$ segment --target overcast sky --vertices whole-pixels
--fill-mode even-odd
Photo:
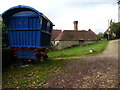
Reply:
[[[112,19],[113,21],[117,22],[118,20],[118,11],[117,0],[0,0],[0,14],[4,13],[3,12],[11,7],[19,5],[23,5],[30,6],[36,9],[41,12],[45,15],[55,24],[54,29],[71,30],[73,30],[73,21],[77,20],[78,22],[78,29],[81,30],[88,30],[89,28],[93,30],[95,33],[104,32],[108,27],[108,20]]]

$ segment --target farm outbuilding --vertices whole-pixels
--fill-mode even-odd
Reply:
[[[51,40],[52,45],[56,45],[57,44],[55,40],[58,36],[59,35],[62,33],[62,30],[55,29],[52,31],[52,35]]]
[[[56,46],[56,49],[62,49],[67,48],[73,46],[79,46],[77,45],[81,46],[94,43],[97,41],[97,36],[90,28],[88,31],[84,30],[78,30],[77,25],[75,25],[79,22],[74,22],[74,30],[63,30],[63,32],[61,31],[62,32],[58,34],[57,37],[52,39],[53,43],[54,41],[54,46]],[[57,30],[53,30],[52,33],[52,37],[54,37],[54,35],[60,31]]]

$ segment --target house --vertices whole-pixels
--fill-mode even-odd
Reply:
[[[90,29],[88,31],[84,30],[78,30],[78,21],[74,21],[74,30],[64,30],[63,32],[61,31],[53,30],[52,35],[52,41],[54,41],[54,47],[55,45],[57,49],[62,49],[67,48],[72,46],[76,46],[80,45],[80,46],[89,44],[94,43],[95,43],[97,39],[97,35]],[[58,35],[59,36],[56,35],[57,33]],[[59,31],[59,35],[58,33]],[[57,38],[54,38],[55,37]]]
[[[119,29],[117,32],[117,33],[113,32],[110,27],[112,26],[112,24],[119,26],[117,27],[120,28],[120,0],[118,0],[118,22],[112,22],[112,20],[109,22],[108,20],[109,26],[108,24],[108,28],[104,33],[104,38],[108,39],[107,40],[115,38],[120,38],[120,37],[118,33],[118,31],[120,33]]]
[[[114,32],[112,32],[110,27],[114,24],[116,27],[116,24],[119,28],[120,26],[120,22],[112,22],[112,19],[109,23],[108,21],[109,25],[108,28],[104,33],[104,38],[108,40],[114,38],[116,38],[118,35]]]

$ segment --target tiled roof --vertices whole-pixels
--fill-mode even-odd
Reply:
[[[79,31],[69,30],[65,30],[54,40],[59,41],[60,41],[64,40],[62,41],[66,40],[64,41],[68,40],[66,41],[71,40],[97,40],[97,35],[91,30],[86,31],[84,30]]]
[[[89,35],[95,36],[93,38],[97,37],[97,35],[90,29],[87,31],[91,34]]]
[[[62,30],[58,30],[54,29],[56,30],[52,30],[52,34],[51,39],[52,41],[56,39],[61,32],[62,34]]]

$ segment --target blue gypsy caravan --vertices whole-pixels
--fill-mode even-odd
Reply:
[[[10,47],[14,50],[15,54],[16,57],[20,59],[27,59],[38,60],[38,58],[45,57],[46,57],[45,51],[46,53],[46,47],[50,46],[51,36],[52,29],[54,25],[53,24],[47,17],[40,12],[31,7],[20,5],[18,6],[16,6],[9,9],[2,14],[3,21],[5,24],[7,28],[9,44],[9,48]]]

